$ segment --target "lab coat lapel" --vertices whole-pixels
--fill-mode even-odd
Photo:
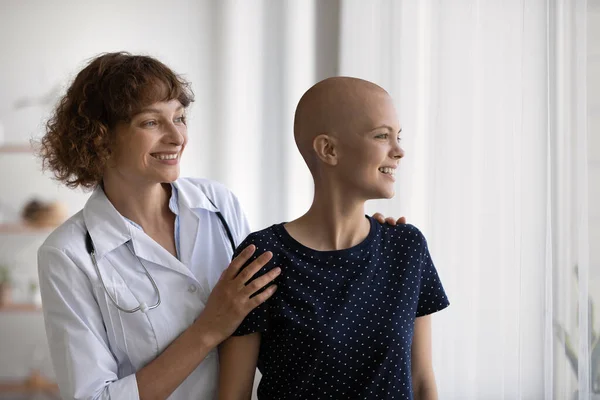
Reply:
[[[187,207],[179,207],[180,235],[180,261],[188,267],[188,269],[192,269],[191,263],[198,233],[199,225],[199,216],[192,210]]]
[[[188,268],[175,257],[155,241],[142,231],[137,229],[131,229],[133,247],[135,254],[140,258],[158,265],[172,270],[197,281],[195,277]]]

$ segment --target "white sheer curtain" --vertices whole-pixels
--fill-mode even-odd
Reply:
[[[598,340],[592,331],[600,316],[587,319],[593,308],[587,297],[598,292],[599,271],[589,260],[586,104],[586,0],[368,0],[226,0],[210,3],[210,26],[200,27],[212,37],[206,54],[212,61],[205,80],[194,86],[203,100],[205,121],[193,121],[203,132],[204,175],[224,182],[239,196],[255,229],[295,217],[306,210],[312,198],[311,178],[292,141],[293,110],[301,94],[316,81],[331,75],[350,75],[372,80],[389,90],[398,103],[407,155],[402,164],[396,199],[373,202],[369,209],[394,216],[405,215],[425,232],[452,305],[434,318],[434,363],[441,399],[588,399],[597,368],[590,365]]]
[[[210,139],[208,155],[210,161],[205,175],[223,182],[239,196],[249,217],[252,227],[256,229],[297,216],[308,208],[312,199],[312,179],[295,146],[292,130],[295,107],[302,93],[318,80],[335,73],[337,66],[338,9],[335,2],[321,2],[313,0],[258,0],[252,1],[224,0],[212,3],[212,33],[214,37],[211,52],[206,55],[213,58],[213,65],[208,83],[211,96]]]
[[[308,209],[312,200],[312,179],[295,145],[293,137],[293,117],[297,102],[305,90],[318,80],[336,74],[338,55],[338,3],[313,0],[220,0],[210,2],[211,26],[202,28],[213,39],[205,55],[213,61],[203,85],[194,85],[209,110],[207,121],[192,121],[190,125],[200,124],[205,147],[202,152],[207,158],[202,175],[225,183],[239,198],[255,231],[271,224],[295,218]]]
[[[451,307],[434,318],[434,364],[442,399],[588,399],[591,394],[590,358],[591,320],[587,318],[590,283],[587,201],[586,60],[586,1],[548,0],[511,1],[481,0],[442,1],[380,0],[341,0],[340,74],[371,79],[389,90],[398,103],[407,154],[402,164],[396,200],[375,203],[373,207],[393,215],[403,214],[424,231],[451,301]],[[579,356],[572,364],[567,356],[571,351]]]

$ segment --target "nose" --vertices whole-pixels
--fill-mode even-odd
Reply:
[[[400,159],[404,157],[405,153],[404,149],[403,149],[397,141],[395,141],[395,144],[392,149],[392,153],[391,155],[393,159]]]
[[[166,128],[167,132],[166,133],[166,137],[169,143],[169,144],[173,144],[179,146],[183,145],[185,143],[186,131],[185,126],[179,126],[173,123],[169,123]]]

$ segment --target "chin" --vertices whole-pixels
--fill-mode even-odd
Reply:
[[[395,191],[394,190],[388,191],[387,191],[381,194],[380,198],[385,199],[390,199],[394,197],[395,195]]]
[[[378,198],[381,199],[390,199],[394,197],[395,193],[395,189],[394,184],[393,184],[389,182],[385,182],[384,184],[380,185],[377,186],[377,190]]]
[[[160,179],[159,179],[161,183],[172,183],[176,181],[179,177],[180,174],[178,173],[174,174],[166,174],[160,177]]]
[[[384,199],[389,199],[393,198],[395,194],[395,190],[394,185],[388,183],[379,188],[379,198]]]
[[[385,189],[381,188],[377,188],[377,189],[370,191],[370,193],[366,196],[368,200],[386,199],[390,199],[394,197],[396,191],[392,188],[388,188]]]

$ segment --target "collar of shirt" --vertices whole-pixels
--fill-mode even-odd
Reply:
[[[132,236],[130,229],[133,227],[142,228],[121,215],[107,198],[101,186],[97,186],[83,208],[84,221],[94,244],[97,259],[101,259],[104,255],[130,240]],[[178,217],[180,206],[187,207],[191,209],[204,209],[214,212],[219,211],[210,201],[204,193],[190,181],[183,179],[179,179],[172,183],[173,190],[169,203],[170,208]],[[177,236],[176,243],[180,240]],[[178,230],[176,226],[176,236]]]
[[[173,187],[177,190],[178,201],[180,205],[193,209],[204,209],[213,212],[219,211],[211,202],[205,193],[197,187],[194,183],[187,179],[179,179],[172,183]]]

